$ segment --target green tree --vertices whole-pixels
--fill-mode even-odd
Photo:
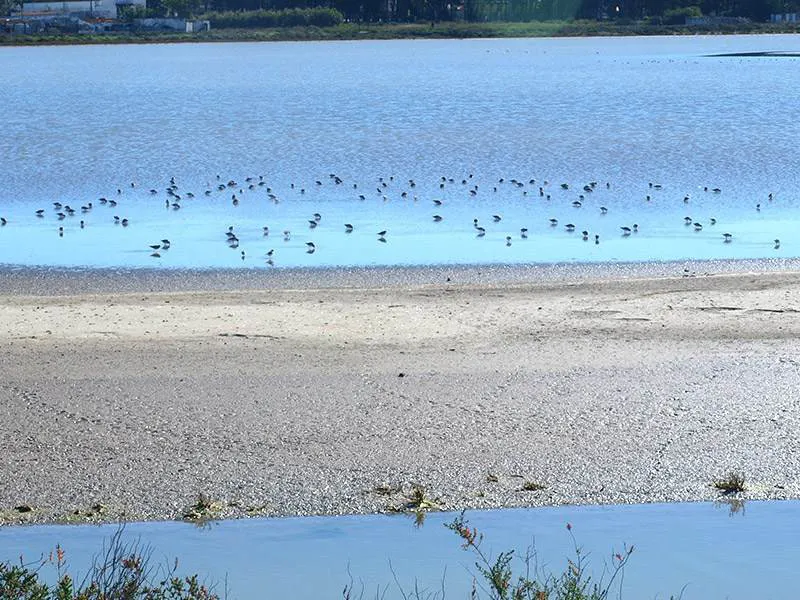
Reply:
[[[176,17],[185,18],[191,16],[195,10],[201,6],[201,3],[197,0],[161,0],[161,5],[163,6],[168,17]]]
[[[23,4],[22,0],[0,0],[0,15],[9,15],[13,12],[21,9]]]

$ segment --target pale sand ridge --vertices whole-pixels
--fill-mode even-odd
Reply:
[[[771,273],[582,282],[412,285],[394,288],[215,291],[54,296],[0,296],[0,453],[0,518],[8,521],[83,518],[95,503],[105,507],[91,518],[176,518],[200,491],[222,503],[221,515],[373,512],[399,506],[415,484],[422,486],[446,508],[709,499],[719,497],[710,482],[732,468],[746,473],[749,498],[800,497],[800,273]],[[541,492],[520,491],[525,480],[545,485]],[[28,504],[36,510],[20,516],[13,507]],[[375,489],[390,486],[388,496]]]

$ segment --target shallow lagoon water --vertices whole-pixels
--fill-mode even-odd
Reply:
[[[486,535],[484,549],[494,553],[513,548],[520,555],[533,546],[543,567],[558,571],[575,552],[565,524],[570,523],[578,544],[587,552],[594,575],[598,577],[624,544],[636,546],[624,578],[623,598],[668,598],[683,591],[683,599],[790,598],[800,552],[800,522],[797,501],[749,502],[736,513],[728,503],[707,503],[566,507],[468,512],[470,523]],[[406,590],[415,584],[435,592],[444,580],[448,598],[466,598],[471,584],[472,557],[460,548],[459,537],[442,526],[456,516],[451,513],[429,513],[422,528],[415,528],[413,518],[397,515],[287,518],[213,522],[203,527],[173,522],[127,524],[124,536],[153,546],[155,558],[180,558],[181,569],[207,575],[209,581],[228,581],[231,598],[338,598],[351,572],[358,588],[362,582],[368,598],[388,584],[387,598],[402,597],[393,583],[392,568]],[[85,572],[92,556],[117,526],[72,526],[0,527],[0,560],[14,560],[22,554],[30,560],[50,552],[58,542],[65,549],[72,569]]]
[[[798,36],[700,36],[667,38],[542,39],[0,48],[0,67],[7,80],[2,99],[9,108],[0,141],[1,213],[9,223],[0,229],[1,264],[116,267],[276,267],[587,262],[786,257],[800,256],[800,244],[792,238],[798,226],[800,177],[792,162],[800,132],[795,103],[800,80],[797,58],[786,57],[711,57],[718,52],[800,50]],[[165,207],[170,177],[177,181],[180,210]],[[53,201],[71,205],[78,213],[59,222]],[[173,246],[156,259],[148,246],[170,238]],[[233,250],[224,241],[230,225],[241,241]],[[640,231],[625,238],[619,228],[637,223]],[[683,224],[685,215],[704,225],[701,232]],[[98,205],[99,196],[119,201],[116,208]],[[130,218],[129,228],[113,224],[113,215]],[[217,184],[233,179],[238,185],[217,192]],[[323,217],[312,231],[308,222],[316,211]],[[591,194],[581,188],[591,180],[599,183]],[[472,219],[487,229],[478,239]],[[722,233],[733,233],[733,243],[724,244]],[[306,254],[308,241],[316,243],[316,253]],[[353,234],[344,233],[344,222],[354,224]],[[274,249],[272,266],[265,263],[268,250]],[[78,208],[91,202],[92,211],[82,214]],[[269,201],[267,186],[280,202]],[[385,244],[375,233],[386,229]],[[584,194],[580,209],[571,205]],[[702,189],[720,187],[719,195]]]
[[[798,36],[430,41],[0,48],[5,116],[0,143],[0,213],[9,223],[0,229],[0,263],[23,265],[162,267],[265,267],[635,261],[800,256],[797,233],[800,176],[793,162],[800,130],[796,115],[797,59],[709,57],[713,53],[800,49]],[[487,533],[492,550],[535,546],[558,569],[571,552],[566,521],[598,565],[625,541],[638,547],[626,576],[625,598],[666,597],[687,585],[683,598],[785,598],[799,559],[797,502],[752,503],[743,516],[706,504],[563,508],[471,513],[472,522]],[[430,514],[421,530],[400,516],[276,519],[213,523],[202,529],[179,523],[130,524],[126,531],[213,580],[229,579],[233,598],[263,597],[267,580],[270,597],[338,597],[349,570],[371,590],[391,582],[390,559],[401,581],[437,589],[446,567],[447,597],[464,597],[471,580],[465,572],[472,561],[442,524],[453,515]],[[39,556],[61,543],[76,568],[82,570],[113,526],[0,528],[0,559]],[[93,201],[93,210],[57,221],[54,200],[78,208]],[[181,210],[164,207],[170,176],[179,184]],[[247,190],[245,178],[261,175],[281,202],[271,203],[264,185]],[[154,259],[147,245],[169,237],[173,248]],[[241,246],[228,249],[223,232],[233,225]],[[217,192],[217,173],[240,184]],[[619,227],[635,223],[641,231],[624,238]],[[114,209],[97,203],[102,195],[120,201]],[[686,215],[703,224],[702,232],[682,223]],[[127,229],[112,222],[115,214],[131,219]],[[308,229],[314,211],[323,215],[317,228]],[[488,231],[477,239],[474,218]],[[599,183],[591,194],[581,188],[591,180]],[[305,242],[314,241],[318,251],[308,255]],[[723,232],[733,233],[733,243],[722,243]],[[273,266],[263,258],[274,247]],[[385,244],[374,234],[387,228]],[[541,184],[551,199],[537,195]],[[580,209],[570,204],[584,194]],[[572,221],[578,232],[563,230]]]

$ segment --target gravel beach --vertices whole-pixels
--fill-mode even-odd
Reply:
[[[746,475],[746,498],[800,498],[800,272],[793,263],[753,266],[744,262],[555,269],[480,267],[313,272],[299,271],[276,276],[246,272],[110,272],[7,269],[0,273],[0,523],[176,519],[188,514],[213,517],[363,513],[404,509],[417,486],[441,509],[573,504],[713,500],[721,496],[711,483],[733,470]]]

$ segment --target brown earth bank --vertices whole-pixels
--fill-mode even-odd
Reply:
[[[676,277],[590,279],[579,282],[551,281],[439,282],[384,286],[59,294],[25,294],[3,286],[0,299],[0,523],[360,513],[405,509],[419,488],[436,507],[447,509],[599,503],[712,500],[721,496],[712,483],[734,470],[746,475],[745,498],[800,498],[800,271]]]

